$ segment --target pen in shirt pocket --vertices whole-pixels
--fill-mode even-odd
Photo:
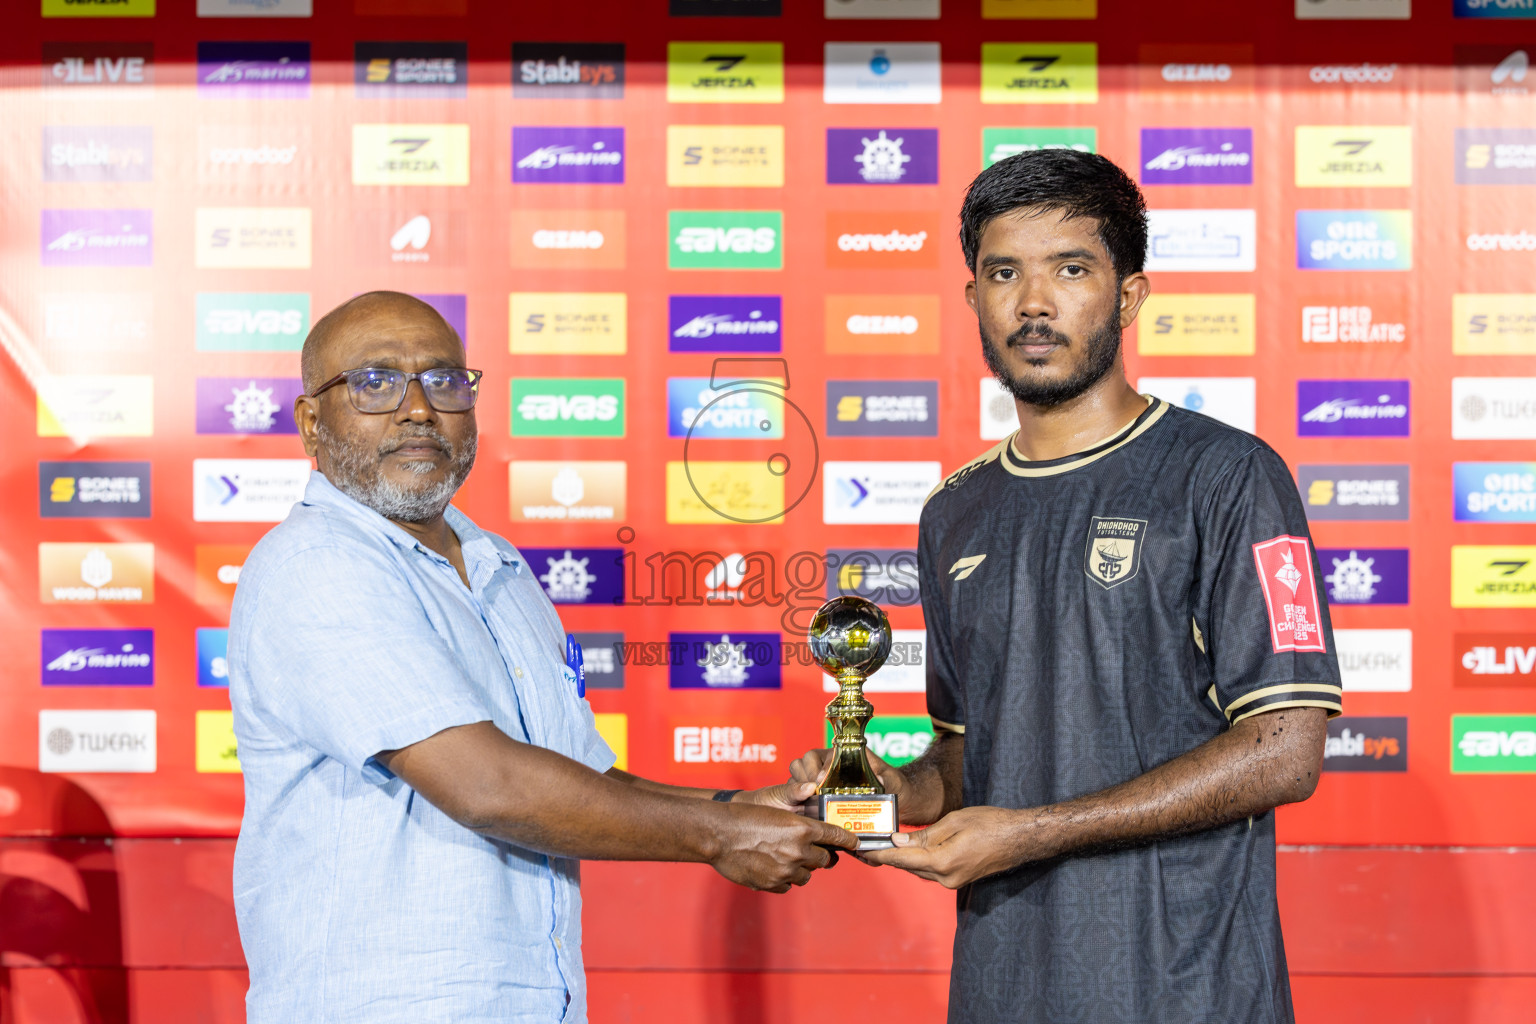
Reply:
[[[578,698],[585,698],[584,656],[581,645],[575,639],[574,634],[568,633],[566,637],[566,665],[574,673]]]

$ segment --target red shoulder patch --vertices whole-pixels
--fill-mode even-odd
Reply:
[[[1325,652],[1316,582],[1308,539],[1284,535],[1253,545],[1253,552],[1268,612],[1274,653],[1301,651]]]

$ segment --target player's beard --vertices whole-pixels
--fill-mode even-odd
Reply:
[[[1076,398],[1105,378],[1113,368],[1120,350],[1122,332],[1118,309],[1114,309],[1100,328],[1081,342],[1083,353],[1081,361],[1067,377],[1058,380],[1034,381],[1015,377],[1004,360],[1000,349],[983,324],[978,322],[984,357],[988,368],[1007,391],[1018,401],[1045,408],[1054,407]],[[1008,335],[1003,344],[1008,348],[1032,342],[1055,341],[1071,349],[1080,343],[1057,331],[1043,320],[1032,320]],[[1030,365],[1044,365],[1045,360],[1025,358]]]
[[[424,425],[386,441],[371,453],[345,443],[322,423],[318,427],[318,436],[327,453],[326,478],[343,493],[392,521],[414,523],[431,522],[442,514],[474,465],[477,451],[477,437],[471,434],[458,449],[441,432]],[[383,474],[380,467],[383,458],[414,437],[431,437],[439,444],[448,460],[447,472],[438,483],[418,488],[402,487]],[[417,475],[431,473],[433,466],[418,461],[406,463],[407,472]]]

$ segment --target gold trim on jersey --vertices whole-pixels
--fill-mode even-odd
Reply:
[[[924,506],[936,494],[964,475],[986,463],[1000,457],[1001,449],[1010,442],[1005,439],[979,455],[973,458],[945,477],[943,481],[928,493],[924,500]]]
[[[966,728],[964,724],[949,723],[930,716],[931,721],[935,729],[954,733],[964,735]]]
[[[1225,715],[1230,719],[1234,710],[1256,700],[1284,693],[1317,693],[1338,694],[1340,702],[1342,698],[1342,687],[1333,684],[1292,681],[1287,683],[1263,688],[1248,692],[1237,698],[1223,710]]]
[[[1315,707],[1324,709],[1328,712],[1327,717],[1331,719],[1342,715],[1342,703],[1308,699],[1298,699],[1289,701],[1279,702],[1254,708],[1240,715],[1230,723],[1234,725],[1248,717],[1281,709],[1300,707]]]
[[[1015,476],[1026,477],[1045,477],[1073,471],[1097,461],[1141,436],[1162,418],[1170,407],[1166,401],[1145,395],[1149,401],[1149,410],[1142,413],[1117,435],[1082,453],[1038,465],[1020,455],[1014,445],[1018,430],[1011,434],[1001,447],[1000,460],[1003,468]]]

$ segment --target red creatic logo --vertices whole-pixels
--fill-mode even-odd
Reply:
[[[1260,583],[1268,611],[1274,653],[1290,651],[1325,651],[1314,571],[1308,539],[1283,535],[1252,546]]]

